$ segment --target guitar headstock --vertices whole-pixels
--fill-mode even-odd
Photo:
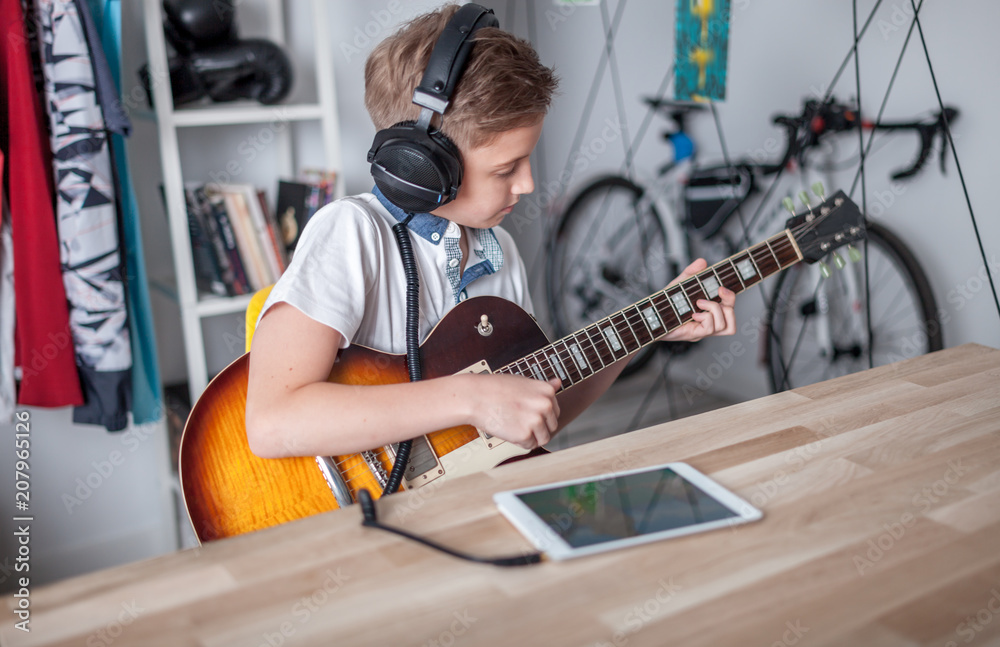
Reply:
[[[790,230],[803,255],[803,261],[807,263],[815,263],[838,248],[866,237],[864,217],[856,204],[842,191],[837,191],[833,196],[824,199],[821,203],[795,215],[787,221],[786,228]],[[808,204],[808,199],[804,191],[800,196],[804,203]],[[817,194],[823,197],[821,187],[813,187]],[[786,198],[785,203],[786,208],[792,206],[791,198]],[[856,252],[852,251],[852,261]],[[841,258],[835,254],[835,260]],[[840,259],[838,266],[843,263]]]

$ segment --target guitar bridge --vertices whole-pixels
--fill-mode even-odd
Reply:
[[[421,436],[413,439],[406,469],[403,477],[407,488],[418,488],[444,475],[445,471],[438,457],[431,446],[426,436]],[[397,460],[397,445],[387,447],[393,461]]]

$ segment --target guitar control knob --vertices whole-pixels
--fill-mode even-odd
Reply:
[[[476,327],[479,334],[485,337],[491,335],[493,331],[493,327],[489,320],[488,315],[482,314],[480,323]]]

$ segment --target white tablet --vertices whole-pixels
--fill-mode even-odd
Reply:
[[[540,550],[553,559],[566,559],[759,520],[762,512],[684,462],[661,465],[495,493],[494,500],[505,517]]]

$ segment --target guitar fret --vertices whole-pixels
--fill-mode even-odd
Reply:
[[[767,248],[774,260],[779,271],[781,267],[781,263],[771,246],[770,240],[765,240],[764,243],[767,247]]]
[[[760,280],[760,272],[749,253],[745,253],[741,256],[736,258],[735,265],[742,281],[746,286],[753,285]]]
[[[564,369],[569,377],[571,384],[575,384],[582,380],[579,369],[577,367],[575,362],[572,357],[572,353],[565,338],[556,342],[556,345],[561,345],[561,349],[557,349],[557,355]]]
[[[607,340],[613,357],[615,352],[620,350],[624,351],[619,335],[609,317],[609,325],[608,325],[602,329],[602,333]]]
[[[644,320],[650,333],[654,338],[658,335],[653,331],[659,331],[663,329],[663,323],[660,315],[650,299],[645,300],[648,305],[642,309],[642,313]]]
[[[671,304],[677,314],[679,320],[683,322],[685,315],[692,311],[692,306],[686,294],[680,284],[670,287],[667,293]]]
[[[572,336],[575,343],[570,346],[569,349],[572,357],[581,375],[581,379],[590,376],[583,373],[588,371],[591,375],[594,372],[583,351],[580,346],[579,340],[575,332]]]
[[[640,308],[643,302],[641,301],[634,305],[633,308],[637,314],[640,323],[642,323],[640,330],[643,334],[641,335],[637,335],[637,338],[643,346],[650,342],[655,338],[645,319],[643,312]]]
[[[777,271],[780,267],[774,259],[773,255],[768,246],[765,244],[756,246],[748,250],[751,259],[757,268],[760,276],[762,280]]]
[[[565,384],[570,381],[566,372],[559,358],[554,352],[546,356],[550,364],[550,365],[554,367],[557,377]]]
[[[701,291],[702,297],[695,296],[694,300],[695,304],[699,299],[703,299],[708,300],[711,298],[705,288],[699,275],[695,275],[693,278],[696,284],[697,289]]]
[[[721,285],[721,281],[718,276],[714,266],[708,269],[713,274],[700,281],[703,288],[710,299],[715,300],[719,299],[718,292]]]
[[[682,320],[678,315],[668,295],[666,290],[657,293],[650,298],[660,315],[666,327],[665,329],[669,331],[682,324]]]
[[[782,269],[790,266],[796,263],[800,260],[799,250],[790,231],[786,229],[780,235],[783,246],[790,254],[787,264],[782,264]]]
[[[533,363],[526,361],[534,379],[541,381],[546,381],[544,374],[541,369],[537,362]]]
[[[735,277],[739,282],[740,286],[738,291],[742,291],[746,289],[747,285],[746,284],[741,277],[738,269],[731,257],[725,261],[730,265]]]
[[[592,328],[595,332],[597,328],[594,324],[583,329],[583,332],[587,335],[589,348],[593,350],[598,360],[601,364],[601,368],[594,371],[601,370],[607,366],[602,350],[607,345],[604,339],[598,332],[596,340],[591,333]]]
[[[624,311],[622,311],[609,318],[613,325],[624,347],[624,352],[626,355],[638,349],[642,345],[638,337],[635,333]],[[615,316],[619,316],[624,327],[613,320]],[[628,337],[631,337],[631,342],[628,341]]]
[[[556,351],[555,356],[566,377],[559,376],[563,382],[569,382],[570,387],[580,381],[573,375],[576,371],[572,360],[569,356],[569,351],[565,341],[561,340],[551,346]]]

